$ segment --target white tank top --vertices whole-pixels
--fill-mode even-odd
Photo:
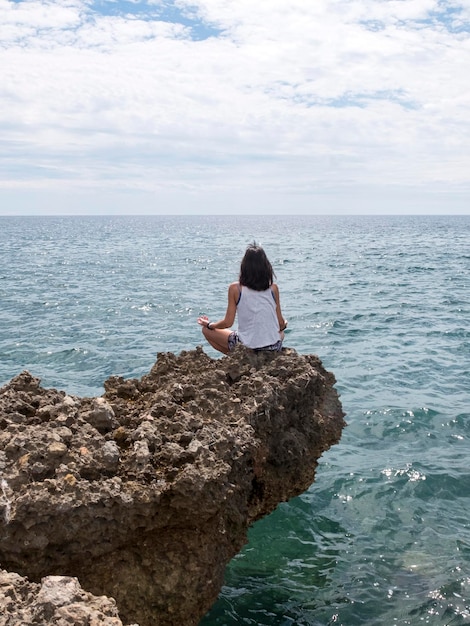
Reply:
[[[264,291],[256,291],[242,285],[240,298],[237,306],[238,326],[238,334],[241,342],[246,346],[253,349],[265,347],[274,344],[281,339],[276,311],[276,302],[271,288]]]

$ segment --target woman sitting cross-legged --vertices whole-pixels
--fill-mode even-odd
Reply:
[[[280,351],[287,323],[281,312],[279,292],[278,286],[273,282],[275,276],[271,265],[262,247],[255,244],[249,245],[241,262],[239,280],[231,284],[228,289],[228,304],[224,318],[216,322],[210,322],[208,316],[200,316],[197,321],[201,325],[204,336],[213,348],[227,355],[239,343],[255,350],[263,350]],[[238,331],[230,330],[237,316],[238,322]]]

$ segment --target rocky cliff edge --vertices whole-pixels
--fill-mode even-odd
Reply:
[[[0,573],[1,625],[41,623],[42,615],[48,624],[138,624],[142,626],[196,625],[215,600],[222,585],[225,567],[246,541],[248,526],[283,502],[305,491],[314,480],[317,463],[321,454],[340,439],[344,421],[333,375],[325,370],[317,356],[303,356],[288,348],[279,353],[255,353],[239,346],[231,355],[214,361],[200,348],[179,354],[161,353],[149,374],[139,379],[108,378],[102,398],[81,398],[40,386],[40,380],[25,371],[0,390]]]

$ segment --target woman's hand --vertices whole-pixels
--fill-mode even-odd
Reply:
[[[207,327],[208,322],[209,324],[209,320],[208,316],[204,315],[198,317],[197,322],[199,325]]]

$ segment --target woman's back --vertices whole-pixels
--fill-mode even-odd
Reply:
[[[279,324],[276,311],[276,303],[274,294],[271,288],[261,291],[257,291],[242,285],[240,297],[237,307],[238,329],[238,334],[241,341],[245,346],[252,348],[262,348],[276,343],[279,339]]]

